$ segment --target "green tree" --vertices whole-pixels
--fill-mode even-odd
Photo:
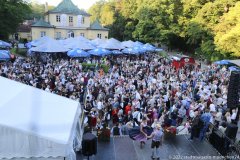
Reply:
[[[230,53],[234,56],[236,56],[240,57],[240,2],[237,2],[235,6],[230,8],[228,13],[226,13],[222,16],[220,22],[222,23],[217,24],[215,28],[216,35],[214,39],[214,41],[217,47],[217,50],[225,52]]]
[[[139,40],[145,42],[156,42],[167,45],[170,48],[176,48],[193,53],[202,54],[211,59],[214,57],[220,57],[223,55],[227,56],[231,55],[239,56],[239,11],[240,10],[236,4],[240,3],[239,0],[182,0],[178,1],[174,0],[101,0],[92,6],[90,10],[93,19],[99,19],[101,23],[110,28],[110,37],[114,37],[123,40]]]
[[[109,33],[109,37],[113,37],[118,39],[118,40],[122,41],[126,39],[125,34],[125,27],[123,26],[126,26],[126,22],[124,17],[117,11],[116,11],[114,15],[115,19],[116,20],[112,23],[114,24],[109,25],[108,28],[110,29]]]
[[[30,13],[32,14],[27,14],[29,15],[25,18],[27,19],[31,19],[35,18],[39,19],[43,17],[45,12],[45,5],[43,4],[41,4],[33,2],[31,4],[30,2],[30,7],[32,12]],[[48,10],[50,10],[54,8],[54,6],[52,6],[48,5]]]
[[[99,1],[98,1],[94,4],[92,5],[88,11],[91,15],[90,19],[91,21],[92,22],[93,22],[98,19],[99,21],[101,18],[102,7],[106,4],[105,0],[101,0]]]
[[[138,37],[143,41],[153,42],[157,42],[161,41],[163,43],[168,45],[172,44],[171,39],[172,41],[172,38],[168,38],[173,36],[173,34],[175,38],[179,32],[178,23],[178,17],[181,12],[182,9],[181,4],[179,1],[169,0],[144,0],[141,5],[137,10],[135,14],[136,19],[138,20],[138,25],[137,23],[136,28],[133,34],[135,38]]]
[[[106,3],[104,3],[106,4],[102,6],[100,14],[100,20],[103,26],[113,25],[112,24],[114,23],[115,19],[115,8],[114,3],[108,2]]]
[[[30,12],[31,14],[31,10],[29,4],[23,0],[1,0],[0,3],[0,38],[3,39],[8,39],[8,35],[16,32],[16,30],[19,24],[25,20],[25,19]]]

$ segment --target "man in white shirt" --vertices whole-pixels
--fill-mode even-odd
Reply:
[[[216,112],[216,108],[214,104],[210,104],[209,108],[210,106],[210,112]]]
[[[97,103],[97,108],[98,110],[102,110],[103,106],[103,102],[99,101]]]
[[[233,109],[232,112],[231,119],[233,123],[236,119],[237,115],[237,110]]]

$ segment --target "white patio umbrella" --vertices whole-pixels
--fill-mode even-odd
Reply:
[[[47,41],[49,40],[53,40],[53,39],[47,36],[43,36],[45,37],[42,37],[34,41],[32,41],[31,46],[36,46],[34,47],[41,45]]]
[[[48,40],[44,43],[36,47],[33,47],[31,50],[31,51],[36,52],[54,53],[55,52],[65,52],[69,51],[69,49],[60,44],[57,40],[50,39]]]
[[[93,40],[92,39],[90,43],[95,46],[98,46],[106,42],[106,41],[102,39],[97,38]]]
[[[133,41],[129,40],[127,41],[123,41],[122,44],[123,47],[132,48],[136,45],[135,44]]]
[[[67,48],[73,49],[77,49],[88,50],[95,49],[96,47],[90,44],[91,43],[83,42],[82,42],[77,41],[73,42],[64,46]]]
[[[121,42],[113,38],[110,39],[105,42],[107,43],[104,43],[98,46],[98,47],[107,49],[118,50],[124,49],[124,48],[121,43]]]

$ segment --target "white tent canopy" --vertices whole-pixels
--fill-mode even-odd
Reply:
[[[69,49],[60,44],[60,42],[56,40],[50,39],[46,40],[45,42],[38,46],[31,49],[31,51],[36,52],[54,53],[55,52],[65,52],[69,51]]]
[[[64,45],[69,44],[74,42],[74,38],[71,37],[66,39],[60,40],[57,41],[61,42],[59,43]]]
[[[110,39],[105,42],[107,43],[103,43],[98,46],[98,47],[102,48],[109,49],[119,50],[124,49],[124,48],[121,43],[121,42],[113,38]]]
[[[73,150],[75,147],[79,149],[81,136],[80,129],[75,129],[80,127],[79,117],[82,112],[78,102],[29,86],[1,77],[0,78],[0,86],[1,90],[0,95],[1,99],[0,104],[0,159],[13,159],[24,160],[30,158],[34,158],[40,160],[62,160],[66,157],[66,160],[75,160],[76,156]]]
[[[67,48],[73,49],[77,49],[78,47],[78,49],[87,50],[95,49],[95,47],[89,43],[85,42],[73,41],[75,42],[70,43],[64,46]]]
[[[230,62],[234,64],[235,64],[240,67],[240,59],[235,59],[237,60],[229,60],[229,62]]]
[[[92,39],[90,43],[94,45],[94,46],[98,46],[105,43],[106,41],[102,39],[97,38],[93,40]]]
[[[111,38],[107,40],[107,43],[113,43],[117,44],[122,43],[120,41],[114,38]]]
[[[89,43],[90,41],[90,40],[82,36],[80,36],[72,38],[74,39],[74,41],[84,42]]]
[[[132,48],[136,45],[135,44],[133,41],[129,40],[127,41],[123,41],[122,44],[123,47]]]
[[[44,44],[46,41],[53,40],[52,38],[45,36],[43,37],[42,37],[34,41],[32,41],[31,45],[34,46],[38,46]]]

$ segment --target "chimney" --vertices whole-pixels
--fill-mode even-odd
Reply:
[[[48,2],[46,2],[45,5],[45,13],[48,12]]]

